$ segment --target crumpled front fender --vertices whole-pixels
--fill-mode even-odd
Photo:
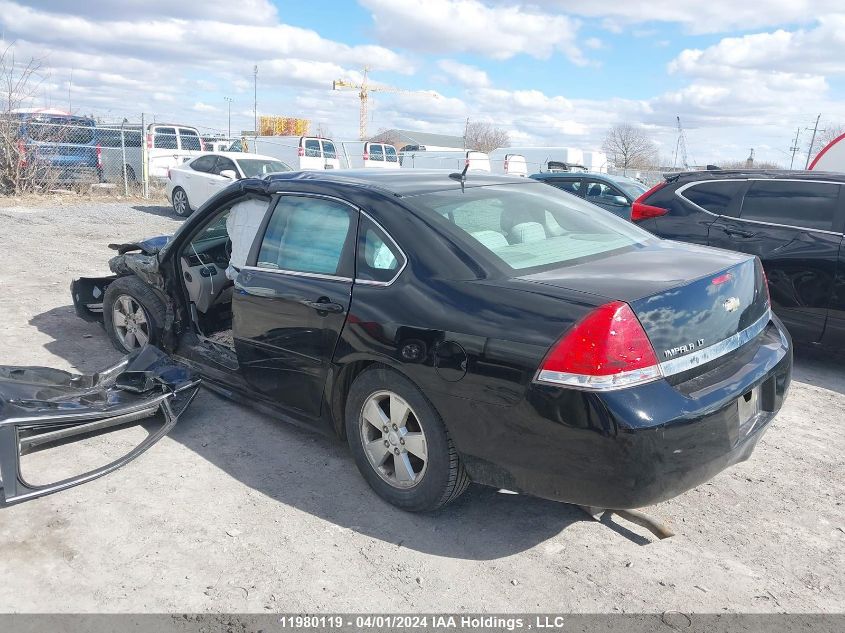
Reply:
[[[172,429],[199,389],[200,378],[194,371],[174,362],[163,352],[151,345],[127,356],[114,366],[94,374],[82,375],[44,367],[0,366],[0,505],[7,505],[53,493],[91,480],[109,473],[138,457]],[[21,456],[43,445],[157,416],[163,416],[163,424],[129,452],[112,462],[78,476],[45,485],[32,485],[26,482],[21,473]]]

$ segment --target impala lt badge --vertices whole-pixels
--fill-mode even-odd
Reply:
[[[699,339],[664,351],[664,358],[669,359],[681,354],[687,353],[704,346],[705,340],[703,339]]]
[[[735,297],[730,297],[724,301],[723,306],[727,312],[734,312],[739,308],[741,304],[739,298]]]

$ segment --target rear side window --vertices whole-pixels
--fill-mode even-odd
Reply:
[[[717,215],[731,215],[736,213],[730,208],[732,202],[740,192],[746,181],[742,180],[724,180],[726,181],[706,182],[693,185],[684,190],[680,195],[705,210]]]
[[[397,153],[395,147],[391,145],[386,145],[384,146],[386,158],[386,162],[396,163],[398,160]]]
[[[179,136],[182,150],[191,151],[202,151],[202,145],[198,133],[192,130],[179,129]]]
[[[355,234],[354,218],[357,213],[346,205],[334,201],[310,197],[284,196],[278,202],[265,232],[259,253],[257,265],[263,268],[317,274],[351,276],[352,250],[350,236]]]
[[[555,187],[562,190],[575,195],[581,195],[581,180],[550,180],[552,181],[547,181]]]
[[[217,156],[209,155],[211,156],[203,156],[198,158],[191,162],[190,166],[193,170],[201,172],[210,172],[214,167]]]
[[[314,139],[306,139],[304,144],[306,157],[320,157],[321,153],[320,144],[318,140]]]
[[[356,269],[356,279],[383,283],[387,283],[393,280],[405,264],[405,257],[388,236],[373,222],[368,218],[362,217],[359,233],[359,238]]]
[[[176,134],[176,129],[172,127],[160,127],[155,128],[154,139],[154,147],[162,149],[178,149],[178,146]]]
[[[743,201],[740,219],[752,220],[792,226],[832,231],[838,205],[840,186],[836,184],[812,182],[784,181],[752,181]]]

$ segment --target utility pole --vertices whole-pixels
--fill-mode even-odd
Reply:
[[[808,169],[812,154],[813,151],[815,138],[818,131],[818,125],[820,120],[821,114],[819,114],[816,120],[812,135],[810,144],[805,165],[805,170]],[[824,129],[820,131],[825,131]]]
[[[467,117],[465,127],[465,132],[463,137],[464,145],[464,149],[467,149],[467,144],[468,128],[470,121],[469,117]]]
[[[254,130],[254,134],[257,138],[258,135],[257,116],[257,80],[258,68],[257,63],[254,67]]]
[[[228,110],[228,131],[227,140],[231,140],[231,104],[233,99],[227,96],[224,96],[224,100],[227,102]]]
[[[792,153],[790,165],[790,170],[793,169],[794,162],[796,153],[800,149],[798,145],[798,140],[800,132],[800,127],[798,127],[796,131],[796,136],[791,147],[789,149]]]

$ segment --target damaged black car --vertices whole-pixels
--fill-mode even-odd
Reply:
[[[561,191],[525,179],[419,170],[406,173],[347,172],[294,172],[238,181],[205,203],[172,237],[115,245],[110,277],[76,279],[71,288],[78,316],[102,322],[114,345],[125,353],[155,345],[202,376],[205,386],[286,420],[347,439],[358,469],[377,494],[407,510],[432,510],[457,498],[471,481],[546,498],[602,508],[634,509],[678,495],[747,457],[784,402],[792,369],[791,340],[771,309],[763,269],[753,256],[665,241]]]

